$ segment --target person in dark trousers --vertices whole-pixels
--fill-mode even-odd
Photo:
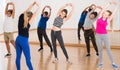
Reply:
[[[84,33],[84,27],[83,27],[85,20],[85,19],[87,15],[87,13],[91,11],[93,6],[95,5],[93,4],[90,6],[89,6],[86,8],[84,10],[81,14],[80,19],[78,25],[77,33],[78,37],[78,41],[82,40],[81,39],[80,37],[81,37],[80,33],[81,29],[82,29]]]
[[[43,36],[46,42],[50,48],[51,53],[53,50],[52,51],[52,46],[48,37],[46,33],[47,22],[50,17],[51,13],[51,7],[49,6],[45,6],[42,11],[41,17],[38,24],[37,32],[40,44],[40,48],[37,50],[39,51],[43,50]],[[45,10],[47,7],[49,9],[49,13],[46,11]]]
[[[58,61],[57,50],[56,46],[57,48],[56,43],[57,39],[63,52],[66,58],[66,60],[69,64],[70,62],[69,61],[69,57],[65,48],[62,36],[61,27],[64,23],[64,21],[66,21],[71,17],[73,10],[73,6],[70,2],[70,4],[67,4],[59,9],[57,16],[54,21],[53,26],[51,32],[51,38],[53,46],[54,54],[55,58],[56,59],[52,62],[55,63]],[[68,16],[67,15],[68,12],[67,9],[63,9],[67,7],[68,7],[68,6],[72,8],[72,9]]]
[[[4,56],[6,57],[10,57],[11,55],[10,47],[9,42],[14,46],[15,49],[14,35],[13,37],[14,25],[14,19],[15,11],[15,7],[13,2],[8,2],[10,3],[7,3],[5,11],[5,19],[3,27],[4,34],[4,38],[6,46],[8,53]],[[13,8],[12,9],[8,9],[8,8],[11,4]]]
[[[84,34],[85,40],[87,51],[87,55],[85,56],[90,56],[90,40],[91,40],[94,48],[96,52],[97,57],[99,55],[98,50],[96,43],[94,32],[94,28],[93,24],[95,20],[96,20],[98,16],[97,17],[97,12],[93,11],[97,8],[101,9],[102,8],[98,6],[94,6],[91,11],[87,14],[84,25],[83,24],[84,30]]]
[[[33,2],[25,12],[20,15],[18,23],[18,35],[15,42],[16,48],[16,64],[17,70],[21,70],[21,69],[20,65],[21,67],[20,63],[22,51],[24,53],[26,61],[27,67],[28,65],[29,70],[33,70],[33,67],[31,61],[30,50],[28,41],[29,35],[30,22],[31,23],[33,23],[33,20],[38,13],[39,11],[39,3],[35,1],[36,2]],[[37,5],[38,8],[34,13],[30,12],[34,5]]]

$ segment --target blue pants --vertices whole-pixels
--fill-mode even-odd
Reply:
[[[22,50],[24,54],[26,59],[26,63],[29,69],[29,70],[33,70],[32,63],[31,63],[30,50],[28,42],[28,38],[20,36],[19,35],[16,39],[15,43],[16,47],[16,62],[17,70],[21,70],[20,65],[20,61],[22,52]]]

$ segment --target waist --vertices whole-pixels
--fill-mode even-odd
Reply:
[[[54,26],[52,28],[53,31],[60,31],[61,29],[61,28]]]

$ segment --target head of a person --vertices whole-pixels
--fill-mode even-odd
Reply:
[[[43,14],[43,17],[47,17],[48,16],[48,12],[46,10]]]
[[[109,10],[105,10],[107,11],[103,12],[102,17],[107,18],[111,16],[112,14],[113,13]]]
[[[67,17],[67,13],[68,13],[67,9],[63,9],[60,14],[61,19],[62,18],[66,18]]]
[[[7,16],[10,17],[12,16],[13,10],[8,10],[7,12]]]
[[[97,16],[98,15],[97,12],[92,12],[89,17],[91,19],[95,19]]]
[[[29,21],[33,15],[34,14],[30,11],[28,12],[26,12],[26,14]]]

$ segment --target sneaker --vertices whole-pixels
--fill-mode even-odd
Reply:
[[[6,57],[10,57],[11,55],[11,53],[8,53],[4,56]]]
[[[102,65],[104,64],[100,63],[98,65],[99,68],[103,66]]]
[[[43,48],[39,48],[38,51],[38,52],[42,50],[43,50]]]
[[[54,58],[56,59],[51,62],[53,63],[57,63],[58,62],[58,58]]]
[[[111,65],[116,69],[118,69],[118,66],[114,63]]]
[[[96,53],[97,56],[99,56],[99,53]]]
[[[89,57],[90,55],[91,54],[87,54],[86,57]]]

